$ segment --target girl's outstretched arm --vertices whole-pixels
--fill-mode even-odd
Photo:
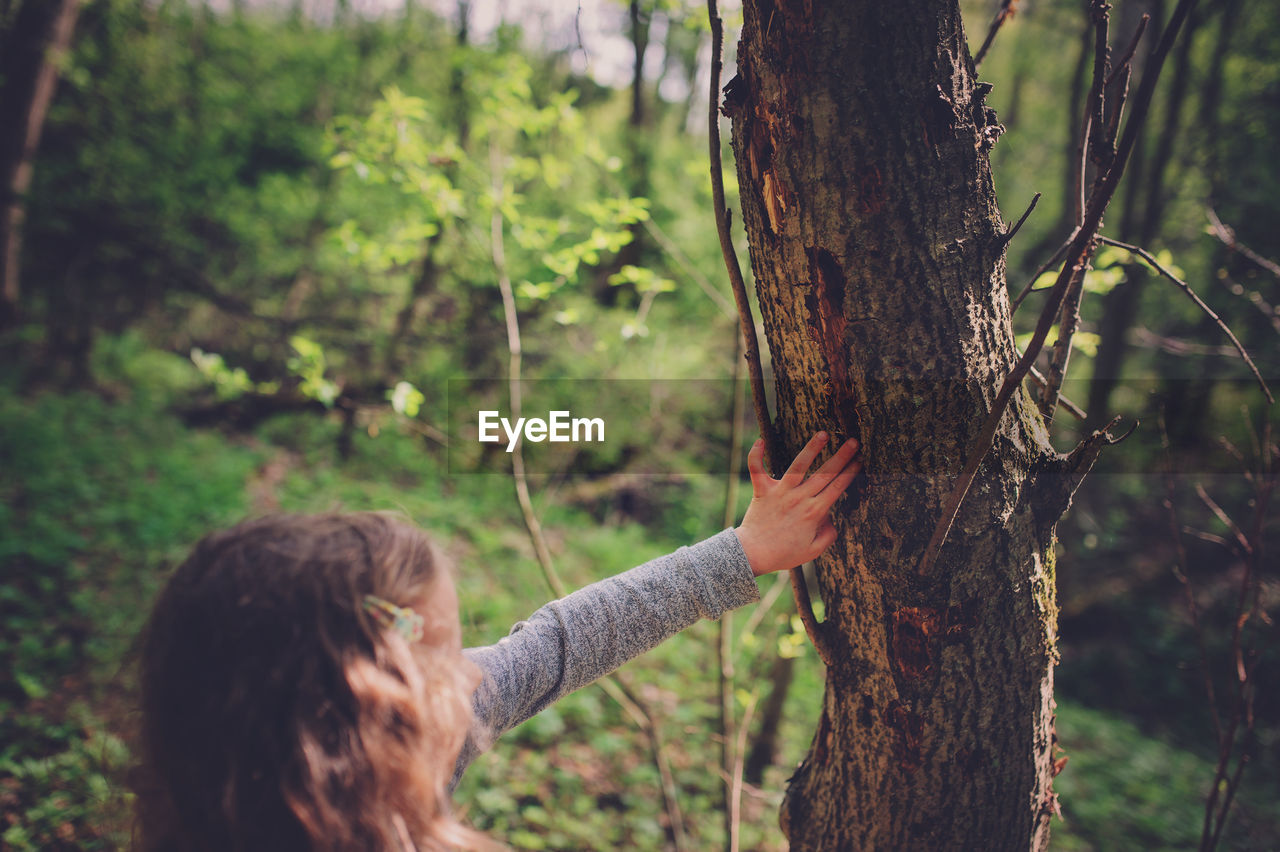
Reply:
[[[769,478],[761,466],[762,447],[758,442],[748,457],[754,495],[740,528],[731,529],[546,604],[496,644],[463,652],[485,672],[474,702],[477,727],[459,758],[454,783],[468,763],[501,734],[578,688],[589,684],[703,618],[710,618],[759,599],[755,576],[801,564],[823,552],[835,539],[828,512],[859,470],[856,441],[847,443],[811,477],[804,476],[828,439],[820,432],[805,446],[780,481]]]

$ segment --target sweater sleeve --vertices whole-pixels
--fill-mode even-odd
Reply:
[[[713,619],[728,611],[759,599],[759,588],[734,530],[727,529],[706,540],[594,584],[545,605],[494,645],[463,651],[485,673],[474,699],[475,727],[458,760],[454,783],[468,764],[496,738],[569,693],[591,683],[703,618]]]

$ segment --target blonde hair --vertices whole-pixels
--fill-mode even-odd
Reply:
[[[471,723],[471,684],[457,649],[409,642],[395,631],[382,629],[360,606],[366,594],[405,606],[427,599],[440,579],[439,561],[426,534],[402,518],[374,512],[309,516],[277,516],[251,521],[203,539],[162,590],[143,635],[139,658],[142,714],[133,786],[136,793],[135,846],[141,850],[431,850],[500,848],[456,819],[447,787]]]

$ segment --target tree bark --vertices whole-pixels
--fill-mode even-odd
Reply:
[[[4,56],[0,66],[0,174],[4,181],[0,189],[0,291],[0,330],[17,322],[20,304],[20,262],[27,193],[31,183],[35,159],[46,115],[55,91],[61,57],[69,49],[81,0],[60,0],[56,3],[45,0],[26,0],[18,6],[13,23],[0,40],[0,51]]]
[[[1001,383],[1016,361],[1005,282],[1003,229],[988,165],[988,152],[1002,129],[982,100],[955,0],[828,4],[747,0],[737,76],[726,89],[746,229],[763,320],[776,374],[779,430],[790,453],[818,428],[862,440],[866,476],[836,508],[837,542],[819,562],[818,586],[827,608],[823,636],[834,650],[819,728],[789,788],[780,819],[794,849],[1042,849],[1054,809],[1052,672],[1055,652],[1054,527],[1082,473],[1051,448],[1042,419],[1024,391],[1017,392],[933,572],[920,577],[915,568]]]

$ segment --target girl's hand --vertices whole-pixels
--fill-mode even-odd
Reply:
[[[736,533],[755,575],[790,569],[817,557],[835,541],[836,533],[828,512],[862,468],[861,460],[855,458],[860,446],[856,439],[850,439],[810,477],[805,478],[808,469],[828,440],[826,432],[818,432],[808,441],[780,480],[771,479],[763,468],[764,442],[757,440],[747,457],[753,491],[753,498]]]

